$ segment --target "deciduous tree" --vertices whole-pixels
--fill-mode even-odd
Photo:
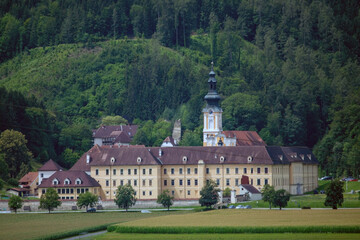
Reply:
[[[119,208],[124,208],[127,212],[128,210],[128,208],[132,206],[136,203],[135,191],[130,184],[125,184],[127,185],[120,186],[118,187],[114,201]]]
[[[54,188],[49,188],[45,191],[47,192],[41,196],[40,200],[40,204],[39,208],[43,209],[47,209],[49,212],[55,208],[56,208],[59,206],[61,206],[61,202],[59,199],[59,198],[58,194]]]
[[[206,183],[206,184],[202,189],[200,192],[201,198],[200,196],[199,203],[202,205],[200,206],[205,206],[208,208],[217,203],[219,198],[218,193],[218,189],[216,189],[217,184],[213,181],[211,180]]]
[[[165,190],[158,196],[157,201],[157,203],[164,205],[163,206],[168,208],[168,212],[170,207],[170,206],[174,205],[173,204],[174,197],[169,195],[169,190]]]
[[[290,198],[290,195],[283,189],[279,189],[281,190],[277,190],[274,195],[273,205],[276,206],[277,206],[281,209],[280,210],[284,207],[286,207],[288,202]]]
[[[9,200],[8,204],[9,208],[15,211],[15,213],[17,213],[17,209],[20,209],[21,208],[23,203],[23,199],[19,196],[15,195],[12,195]]]
[[[341,207],[344,200],[343,195],[344,190],[343,185],[345,184],[338,179],[334,179],[336,180],[331,181],[330,185],[326,188],[326,198],[324,204],[326,206],[331,206],[335,211],[339,205]]]
[[[77,202],[77,206],[81,209],[83,207],[87,208],[86,209],[87,212],[88,208],[89,207],[93,208],[92,207],[96,206],[96,205],[98,201],[98,196],[90,192],[87,192],[80,194],[78,199]]]
[[[269,186],[271,185],[266,184],[262,190],[262,200],[266,201],[264,202],[269,202],[269,207],[271,210],[271,207],[274,201],[275,197],[275,191],[274,186]]]

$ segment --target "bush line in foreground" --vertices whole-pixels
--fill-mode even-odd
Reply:
[[[61,239],[76,236],[82,233],[90,233],[105,230],[111,225],[115,223],[111,223],[109,224],[105,224],[97,226],[89,227],[76,230],[59,233],[57,233],[41,237],[37,238],[34,239],[38,240],[50,240]]]
[[[112,225],[107,228],[107,232],[128,233],[152,233],[175,234],[198,233],[360,233],[360,226],[294,226],[272,227],[206,227],[158,227],[136,226],[120,226]]]

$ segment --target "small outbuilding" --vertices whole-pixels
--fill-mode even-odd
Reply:
[[[248,198],[247,200],[261,200],[262,198],[261,192],[253,186],[249,184],[242,184],[240,185],[239,186],[239,195],[243,197],[243,199],[246,199],[247,197],[244,196],[248,196]]]

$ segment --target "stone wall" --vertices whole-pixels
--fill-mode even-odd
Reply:
[[[132,208],[146,208],[163,207],[162,205],[158,204],[157,204],[155,200],[138,200],[136,203]],[[24,212],[24,207],[28,207],[29,206],[32,212],[42,211],[46,212],[46,210],[41,209],[37,208],[39,207],[39,201],[37,200],[24,200],[22,209],[17,210],[20,212]],[[179,207],[198,206],[199,206],[199,204],[198,200],[177,200],[176,202],[175,200],[173,206]],[[54,210],[59,211],[65,211],[72,210],[72,206],[76,206],[76,201],[66,200],[62,200],[62,205]],[[111,201],[103,201],[98,204],[102,205],[103,209],[107,210],[114,209],[118,209],[118,208],[112,199]],[[8,201],[4,200],[0,200],[0,211],[10,211],[9,207],[8,206]]]

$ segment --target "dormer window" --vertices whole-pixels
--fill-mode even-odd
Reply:
[[[59,180],[55,178],[54,180],[53,178],[52,184],[54,185],[58,185],[59,184]]]
[[[77,178],[75,182],[77,185],[78,185],[82,184],[82,180],[79,178]]]
[[[70,183],[70,179],[66,178],[64,181],[64,185],[69,185]]]

